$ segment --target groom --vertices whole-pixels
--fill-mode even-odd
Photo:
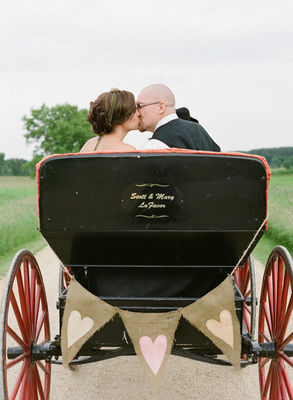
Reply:
[[[207,133],[201,125],[195,122],[182,119],[177,117],[175,106],[175,97],[171,90],[166,86],[162,84],[153,84],[143,89],[138,96],[136,103],[139,116],[139,132],[149,131],[154,133],[151,139],[141,149],[153,149],[174,148],[172,147],[187,149],[221,152],[220,148]]]

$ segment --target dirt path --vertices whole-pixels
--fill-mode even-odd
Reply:
[[[219,400],[234,399],[243,400],[241,399],[259,400],[258,373],[257,366],[253,365],[243,369],[239,372],[231,367],[221,367],[173,356],[169,359],[165,377],[157,397],[152,393],[143,372],[138,359],[134,357],[124,357],[100,362],[85,366],[79,366],[77,370],[73,372],[60,366],[52,365],[51,395],[50,400],[84,400],[89,399],[102,400],[135,400],[139,399],[148,400],[176,400],[215,399]],[[44,278],[50,312],[51,334],[52,338],[59,332],[58,321],[59,313],[56,309],[56,302],[58,295],[58,283],[59,261],[50,248],[48,246],[36,255]],[[255,262],[257,287],[257,295],[259,298],[263,267],[259,262]],[[0,282],[0,295],[2,296],[4,281],[3,278]]]

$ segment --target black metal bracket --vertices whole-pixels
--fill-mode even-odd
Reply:
[[[95,362],[122,356],[128,356],[135,355],[134,349],[130,347],[124,347],[126,348],[121,348],[105,350],[98,350],[98,354],[94,356],[92,356],[81,358],[77,358],[70,361],[69,365],[72,366],[87,364]],[[62,361],[61,359],[53,360],[51,358],[50,362],[51,364],[62,365]]]

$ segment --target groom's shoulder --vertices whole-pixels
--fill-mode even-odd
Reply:
[[[200,128],[200,124],[196,122],[185,120],[180,118],[176,118],[168,123],[167,125],[166,123],[166,129],[167,127],[167,126],[176,128],[180,128],[190,130],[195,130],[199,128]]]

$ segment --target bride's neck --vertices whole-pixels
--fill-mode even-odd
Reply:
[[[113,130],[109,135],[111,135],[111,137],[116,138],[122,141],[124,141],[123,140],[127,133],[128,132],[124,130],[121,125],[116,125]]]

